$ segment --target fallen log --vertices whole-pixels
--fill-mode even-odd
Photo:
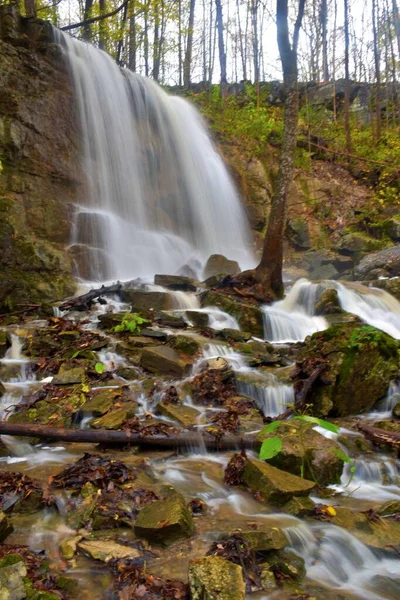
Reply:
[[[122,290],[123,284],[119,282],[112,284],[108,286],[104,286],[104,285],[99,288],[91,290],[85,294],[67,300],[57,307],[62,311],[73,310],[83,311],[89,309],[93,301],[101,296],[113,294],[118,293]]]
[[[378,445],[386,444],[391,446],[395,449],[400,450],[400,433],[398,433],[375,427],[371,427],[361,423],[356,426],[365,436],[369,440]]]
[[[178,449],[191,450],[201,447],[211,451],[226,450],[258,450],[261,444],[255,438],[236,436],[225,436],[220,439],[210,436],[200,435],[195,432],[168,436],[155,435],[151,436],[145,436],[125,430],[64,429],[34,424],[18,424],[0,420],[0,435],[29,437],[52,441],[111,444],[140,446],[144,448]]]

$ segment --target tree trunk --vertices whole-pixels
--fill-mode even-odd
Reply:
[[[260,78],[259,73],[259,51],[258,28],[258,0],[252,0],[251,7],[252,18],[253,40],[253,52],[254,74],[254,80],[256,88],[257,100],[257,105],[259,108],[259,82]]]
[[[320,21],[321,19],[322,44],[322,60],[323,82],[327,83],[329,80],[328,52],[327,29],[328,13],[327,4],[327,0],[321,0]]]
[[[104,19],[103,19],[99,21],[99,48],[102,50],[106,49],[105,48],[105,42],[106,34],[105,32],[106,28],[106,24]],[[99,4],[100,14],[102,17],[105,13],[105,0],[99,0]]]
[[[35,0],[24,0],[24,5],[26,16],[26,17],[31,18],[35,18],[36,16],[36,11]]]
[[[246,82],[247,78],[247,68],[245,54],[244,50],[243,37],[242,29],[241,25],[240,12],[239,0],[236,0],[237,13],[238,27],[239,43],[241,59],[242,64],[243,78]]]
[[[128,66],[132,71],[136,71],[136,57],[137,51],[136,28],[135,5],[135,0],[131,0],[130,5],[130,12],[131,14],[129,20],[129,49]]]
[[[85,41],[90,41],[92,36],[92,34],[91,27],[89,23],[85,23],[83,27],[83,32],[82,36]],[[93,4],[93,0],[85,0],[84,15],[84,21],[88,21],[91,9],[92,9]]]
[[[149,28],[148,24],[150,4],[150,0],[145,3],[144,16],[144,54],[145,72],[145,76],[148,77],[149,73]]]
[[[381,136],[381,104],[380,100],[381,88],[380,56],[378,44],[378,32],[379,18],[376,0],[372,0],[372,13],[373,35],[374,60],[376,84],[375,102],[376,118],[376,141],[378,142]]]
[[[348,0],[344,0],[344,22],[345,44],[345,86],[344,109],[345,128],[346,140],[346,149],[348,154],[352,154],[352,148],[350,124],[350,87],[349,64],[349,13]]]
[[[154,80],[158,82],[159,74],[160,63],[159,48],[160,25],[159,12],[159,0],[156,0],[154,7],[154,29],[153,52],[153,66],[152,75]]]
[[[397,41],[398,51],[398,55],[400,59],[400,15],[398,7],[397,2],[396,0],[392,0],[393,10],[393,18],[396,35]]]
[[[184,63],[183,78],[184,86],[188,89],[190,88],[191,72],[192,57],[193,37],[194,18],[195,8],[195,0],[190,0],[190,5],[189,18],[187,40],[185,55]]]
[[[220,63],[220,75],[221,91],[223,97],[226,91],[227,79],[226,55],[225,48],[223,32],[223,20],[222,7],[221,0],[215,0],[216,8],[216,19],[218,34],[219,57]]]
[[[305,0],[300,0],[293,38],[292,46],[289,39],[288,10],[288,0],[277,0],[277,34],[279,51],[283,69],[285,98],[284,130],[279,162],[279,172],[271,208],[261,261],[256,270],[257,279],[263,283],[264,288],[270,290],[278,297],[282,296],[283,292],[282,270],[283,254],[283,241],[286,223],[287,205],[293,180],[295,151],[297,140],[297,129],[299,102],[297,83],[298,72],[297,65],[297,54],[298,38],[304,11]]]

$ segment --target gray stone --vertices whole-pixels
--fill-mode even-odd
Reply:
[[[312,244],[309,230],[308,225],[304,218],[299,217],[288,220],[286,228],[286,235],[292,245],[297,249],[303,250],[307,250],[311,248]]]
[[[245,585],[243,577],[242,567],[217,556],[208,556],[193,560],[189,563],[189,576],[190,594],[192,600],[245,600],[246,594]]]
[[[233,276],[238,275],[241,271],[240,267],[237,261],[227,259],[224,255],[215,254],[210,256],[204,268],[203,276],[205,280],[214,275],[218,275],[224,273]]]
[[[21,600],[26,597],[25,585],[24,584],[24,579],[27,575],[27,572],[25,564],[21,557],[18,561],[17,555],[10,555],[1,561],[0,562],[0,600]],[[8,564],[12,558],[16,557],[14,564]]]
[[[186,277],[182,275],[155,275],[154,282],[157,285],[164,287],[168,289],[181,291],[192,292],[196,292],[198,283],[194,280],[189,277]]]
[[[400,276],[400,245],[372,254],[362,259],[355,269],[354,274],[356,280],[367,281],[376,278],[370,274],[379,269],[381,270],[381,274],[390,277]]]
[[[53,378],[52,385],[68,385],[79,384],[85,381],[86,376],[85,369],[81,367],[77,367],[75,368],[60,372]]]
[[[192,362],[185,359],[174,349],[168,346],[159,346],[155,347],[145,348],[142,353],[140,361],[140,366],[149,371],[157,373],[162,373],[176,377],[181,378],[188,374],[191,368]]]
[[[175,493],[164,499],[155,501],[151,504],[144,507],[140,512],[135,522],[134,527],[135,534],[139,537],[144,538],[153,543],[165,545],[169,545],[183,538],[191,536],[194,532],[194,522],[192,517],[186,506],[185,498],[180,494]]]

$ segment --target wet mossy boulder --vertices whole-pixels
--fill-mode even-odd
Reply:
[[[329,288],[323,291],[320,298],[315,306],[315,314],[318,316],[324,315],[339,314],[344,313],[340,305],[337,289]]]
[[[160,414],[176,421],[182,425],[186,428],[191,427],[197,424],[200,416],[200,412],[193,407],[180,404],[166,403],[161,402],[157,404],[156,410]]]
[[[159,544],[167,546],[181,539],[189,537],[194,533],[194,523],[193,518],[186,505],[184,497],[181,494],[175,493],[162,500],[158,500],[149,505],[145,506],[140,512],[134,524],[134,530],[137,537],[143,538],[152,543]]]
[[[186,313],[187,319],[195,326],[200,328],[204,328],[208,326],[209,318],[208,313],[197,310],[187,310]]]
[[[400,277],[397,277],[381,279],[377,279],[371,282],[370,285],[381,289],[387,292],[393,296],[400,301]]]
[[[82,408],[86,401],[86,397],[80,387],[59,386],[60,394],[54,393],[57,387],[50,386],[47,396],[42,400],[37,401],[31,408],[21,407],[21,410],[10,415],[9,421],[15,423],[33,423],[45,425],[51,425],[55,427],[70,427],[75,418],[75,414]]]
[[[386,395],[390,381],[396,377],[399,369],[399,343],[387,334],[371,326],[353,323],[331,325],[327,330],[313,334],[307,341],[298,356],[295,382],[312,373],[317,362],[326,361],[327,366],[323,379],[312,386],[308,400],[313,406],[313,414],[317,416],[328,416],[335,417],[361,413],[368,411],[382,398]]]
[[[282,441],[282,450],[267,462],[278,468],[300,476],[303,468],[306,479],[315,480],[320,485],[339,483],[343,468],[343,461],[338,454],[340,448],[336,442],[323,436],[306,423],[293,421],[282,421],[278,428],[271,434],[258,434],[259,441],[273,437],[280,437]]]
[[[95,390],[92,394],[90,398],[86,400],[85,404],[82,406],[81,411],[84,414],[92,414],[95,416],[101,416],[107,413],[113,406],[115,401],[121,398],[123,392],[122,388],[114,389],[107,388],[102,390]]]
[[[146,370],[156,373],[162,373],[173,377],[182,378],[190,372],[192,361],[176,351],[175,349],[168,346],[153,346],[143,350],[140,360],[140,366]]]
[[[260,460],[251,458],[247,458],[242,477],[244,483],[252,490],[260,493],[265,501],[275,504],[281,504],[288,501],[294,496],[307,496],[314,488],[317,483],[299,477],[276,468]]]
[[[294,497],[282,506],[282,510],[294,516],[300,517],[310,516],[315,513],[315,504],[310,498],[306,497]]]
[[[245,600],[246,592],[242,568],[241,566],[228,561],[221,557],[215,556],[208,556],[197,559],[191,561],[189,567],[189,581],[191,600]]]
[[[109,429],[111,430],[120,429],[123,423],[127,420],[135,415],[137,410],[137,402],[126,402],[118,408],[113,408],[107,413],[100,417],[93,420],[90,424],[91,427],[98,429]]]
[[[294,582],[300,582],[305,577],[306,573],[305,563],[304,559],[295,552],[287,547],[283,549],[275,552],[271,552],[268,556],[266,564],[268,565],[270,570],[277,573],[282,574]]]
[[[177,291],[191,292],[195,292],[199,283],[189,277],[181,275],[160,275],[156,274],[154,278],[154,283],[165,288]]]
[[[212,290],[208,290],[202,297],[202,306],[206,307],[211,306],[217,307],[235,317],[241,329],[248,332],[257,337],[263,337],[263,315],[261,310],[257,305],[237,301],[233,299],[225,293],[219,292]]]
[[[392,414],[394,418],[400,419],[400,402],[398,402],[394,407],[392,411]],[[0,396],[1,394],[1,389],[0,391]]]
[[[355,269],[354,275],[356,280],[369,281],[376,279],[382,276],[389,277],[396,277],[400,275],[400,246],[398,243],[397,245],[377,253],[371,254],[362,259]]]
[[[174,296],[167,292],[157,292],[125,289],[121,293],[121,299],[125,302],[132,304],[132,312],[137,312],[153,310],[170,310],[175,308]]]
[[[230,342],[248,342],[252,337],[251,333],[229,328],[225,328],[216,332],[216,337],[224,339]]]
[[[4,512],[0,511],[0,543],[2,543],[13,531],[13,527],[11,523],[8,519]]]
[[[260,551],[267,552],[265,551],[279,550],[289,545],[288,539],[280,528],[276,527],[260,526],[262,527],[246,530],[241,530],[237,532],[237,535],[246,540],[250,550]]]
[[[240,267],[237,261],[227,259],[224,255],[214,254],[209,257],[206,264],[204,268],[203,275],[204,279],[207,279],[214,275],[225,274],[233,276],[238,275],[241,271]]]
[[[82,383],[86,380],[86,374],[85,369],[80,367],[75,368],[61,371],[54,377],[52,381],[53,385],[70,385]]]
[[[0,561],[0,600],[21,600],[26,597],[25,580],[27,574],[27,570],[24,561],[20,555],[9,554]]]

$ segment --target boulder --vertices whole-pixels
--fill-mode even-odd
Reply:
[[[325,437],[313,429],[311,424],[297,421],[283,421],[273,433],[259,435],[258,439],[262,440],[274,437],[280,437],[282,441],[282,450],[267,462],[278,468],[300,476],[304,468],[304,477],[314,480],[320,485],[339,484],[343,469],[343,461],[336,453],[341,449],[336,442]]]
[[[315,313],[317,316],[343,313],[339,300],[337,290],[332,288],[328,288],[323,291],[319,299],[315,305]]]
[[[195,338],[188,335],[179,335],[171,337],[168,343],[168,346],[183,354],[191,356],[197,353],[200,347],[199,342]]]
[[[204,328],[208,326],[209,318],[207,313],[205,312],[198,311],[194,310],[187,310],[186,313],[187,319],[197,327],[202,328]]]
[[[82,407],[80,412],[87,414],[92,414],[95,416],[101,416],[105,414],[110,410],[114,403],[115,399],[120,397],[122,394],[120,389],[103,389],[105,390],[94,391],[92,397],[88,399]]]
[[[331,325],[326,331],[316,333],[307,339],[304,348],[300,351],[297,359],[298,369],[296,381],[311,373],[315,367],[315,358],[326,361],[328,367],[324,373],[324,381],[312,386],[308,400],[313,406],[313,414],[317,416],[344,416],[369,411],[379,399],[383,398],[387,392],[390,381],[396,377],[399,369],[398,342],[383,332],[371,326],[353,323]]]
[[[4,357],[7,350],[10,345],[7,332],[4,330],[0,330],[0,359]]]
[[[362,259],[355,269],[354,274],[356,280],[369,281],[376,278],[374,274],[378,271],[379,275],[376,277],[383,276],[392,277],[400,275],[400,244],[393,247],[370,255]]]
[[[289,545],[288,539],[280,528],[276,527],[263,526],[261,528],[245,530],[241,530],[233,533],[238,535],[247,541],[249,549],[262,552],[274,550],[279,550]]]
[[[23,558],[16,554],[9,554],[0,561],[0,600],[21,600],[27,596],[25,586],[25,579],[27,576],[27,571]]]
[[[189,576],[190,596],[192,600],[245,600],[246,592],[242,568],[241,566],[228,561],[221,557],[215,556],[208,556],[190,561],[189,568]]]
[[[301,581],[305,577],[306,573],[305,563],[304,559],[291,549],[285,548],[277,552],[273,552],[268,555],[267,562],[271,571],[281,573],[291,580],[297,582]]]
[[[78,542],[77,546],[83,553],[94,559],[107,563],[112,560],[117,560],[127,558],[134,559],[139,557],[141,553],[137,549],[117,543],[111,540],[104,541],[100,540],[86,540]]]
[[[161,402],[157,404],[156,409],[158,413],[176,421],[182,425],[186,428],[190,427],[197,424],[200,415],[199,411],[192,407],[179,404],[174,404],[170,403],[166,404]]]
[[[170,315],[162,313],[158,313],[155,320],[160,327],[170,328],[177,329],[184,329],[187,327],[187,323],[183,317]]]
[[[77,550],[77,544],[82,540],[82,535],[78,535],[70,538],[64,539],[60,544],[60,550],[62,557],[66,560],[71,560],[74,556]]]
[[[212,276],[221,274],[225,274],[233,276],[238,275],[241,271],[240,267],[237,261],[227,259],[224,255],[214,254],[209,257],[203,271],[203,277],[205,280]]]
[[[379,279],[371,281],[370,285],[384,290],[393,296],[400,302],[400,277],[397,276],[392,278]]]
[[[264,333],[263,326],[263,314],[260,308],[253,304],[249,304],[232,299],[231,297],[224,293],[212,290],[208,290],[202,297],[202,307],[215,306],[228,313],[236,318],[241,329],[248,332],[257,337],[262,338]]]
[[[350,232],[343,235],[336,247],[338,252],[345,255],[360,255],[367,252],[372,252],[382,248],[382,242],[370,237],[364,233],[358,232]]]
[[[150,338],[160,342],[164,342],[168,339],[168,334],[163,331],[162,331],[155,329],[145,328],[140,330],[140,336],[143,337]]]
[[[154,347],[145,348],[142,353],[140,361],[140,366],[149,371],[157,373],[161,373],[175,377],[182,378],[190,372],[192,362],[184,358],[174,349],[168,346],[156,346]]]
[[[181,275],[155,275],[154,282],[155,284],[171,290],[190,292],[195,292],[199,284],[194,280],[192,278]]]
[[[257,459],[248,458],[246,462],[242,477],[245,484],[251,489],[260,493],[265,501],[273,503],[284,503],[294,496],[306,496],[316,485],[316,483],[285,472]]]
[[[310,498],[306,497],[294,497],[282,506],[282,510],[292,515],[300,518],[313,515],[315,511],[315,504]]]
[[[394,418],[400,419],[400,402],[398,402],[394,407],[392,411],[392,414]]]
[[[147,540],[152,543],[160,544],[166,546],[171,544],[183,538],[190,537],[194,532],[194,522],[192,516],[187,508],[184,497],[180,494],[175,493],[164,499],[155,501],[151,504],[144,507],[140,512],[135,522],[134,527],[135,534],[139,537]]]
[[[385,226],[385,230],[387,234],[393,241],[398,242],[400,241],[400,219],[398,216],[390,219],[386,222]]]
[[[151,309],[156,310],[170,310],[175,308],[174,298],[173,295],[166,292],[161,292],[143,291],[135,289],[126,289],[121,292],[121,299],[125,302],[132,304],[132,312],[147,311]]]
[[[223,329],[216,332],[216,337],[224,339],[233,342],[248,342],[252,337],[251,333],[228,328]]]
[[[286,236],[294,248],[300,250],[307,250],[311,248],[312,244],[309,230],[308,225],[304,217],[299,217],[297,218],[292,218],[287,221],[286,230]]]

